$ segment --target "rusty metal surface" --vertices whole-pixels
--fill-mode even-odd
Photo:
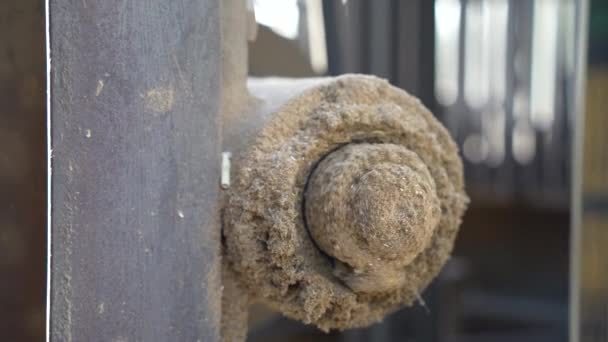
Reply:
[[[0,104],[0,211],[0,341],[41,341],[44,336],[45,266],[45,173],[45,138],[44,95],[45,91],[44,70],[44,4],[38,0],[0,1]]]
[[[217,214],[220,165],[218,108],[220,99],[220,35],[219,0],[135,1],[109,1],[103,2],[58,0],[50,2],[50,24],[51,90],[50,107],[52,160],[51,239],[50,337],[54,341],[209,341],[219,340],[219,231]]]

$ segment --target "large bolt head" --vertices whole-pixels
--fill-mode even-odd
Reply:
[[[355,292],[379,292],[400,287],[405,280],[404,267],[413,261],[427,246],[440,219],[441,212],[434,181],[424,163],[416,154],[403,146],[391,144],[349,144],[333,152],[321,161],[311,176],[305,194],[305,211],[307,226],[318,247],[335,261],[335,275]]]

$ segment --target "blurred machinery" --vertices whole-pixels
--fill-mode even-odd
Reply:
[[[292,1],[299,9],[299,37],[287,37],[272,26],[282,23],[261,22],[260,41],[277,40],[310,61],[303,66],[294,59],[294,69],[323,74],[323,69],[313,67],[311,48],[327,52],[327,74],[368,73],[380,76],[420,97],[448,128],[458,143],[465,160],[467,190],[472,198],[472,207],[466,215],[453,260],[445,269],[443,274],[424,295],[420,307],[401,311],[371,328],[324,336],[325,340],[372,341],[564,341],[568,340],[570,303],[569,286],[570,234],[572,180],[574,167],[572,151],[576,126],[581,116],[581,84],[584,80],[587,32],[587,2],[574,0],[507,1],[499,0],[373,1],[350,0],[346,1]],[[295,323],[277,318],[263,321],[252,332],[252,341],[280,340],[283,335],[319,338],[314,331]],[[259,52],[257,42],[250,45],[250,72],[255,75],[291,75],[259,66],[273,64],[273,56]],[[321,2],[326,44],[321,48],[308,38]],[[255,1],[261,6],[272,1]]]

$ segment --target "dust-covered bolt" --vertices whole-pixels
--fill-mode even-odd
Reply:
[[[246,128],[233,131],[242,147],[230,147],[235,153],[224,216],[223,232],[226,259],[243,286],[255,301],[260,301],[285,315],[324,330],[363,327],[378,321],[401,306],[414,304],[449,258],[468,199],[464,190],[463,169],[457,146],[447,132],[419,100],[383,80],[364,75],[348,75],[321,80],[315,85],[298,81],[292,90],[299,93],[277,107],[287,81],[267,80],[254,87],[263,100],[259,119],[244,123],[243,127],[263,127],[253,141]]]
[[[334,274],[355,292],[380,292],[401,287],[406,280],[405,269],[428,245],[441,216],[440,203],[436,193],[436,185],[426,166],[417,154],[400,145],[359,143],[346,145],[328,155],[320,162],[311,175],[305,193],[305,214],[308,230],[319,248],[334,259]]]

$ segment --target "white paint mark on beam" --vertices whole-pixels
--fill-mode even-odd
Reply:
[[[96,98],[98,96],[99,96],[103,89],[104,85],[104,81],[100,79],[98,82],[95,93]]]
[[[224,189],[228,189],[230,186],[230,182],[231,182],[230,178],[231,160],[231,152],[223,152],[222,154],[221,175],[221,188]]]

